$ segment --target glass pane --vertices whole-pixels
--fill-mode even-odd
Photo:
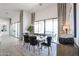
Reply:
[[[52,20],[46,20],[45,25],[45,34],[52,34],[53,32],[53,24]]]
[[[53,42],[58,42],[58,19],[54,19],[54,33],[55,37],[53,38]]]
[[[17,23],[17,36],[19,39],[20,35],[20,23]]]
[[[56,19],[54,19],[54,32],[57,33],[58,29],[58,20]]]
[[[13,37],[14,35],[14,24],[12,24],[10,28],[10,33]]]
[[[40,21],[39,24],[39,32],[40,34],[44,34],[44,21]]]
[[[34,22],[34,33],[38,33],[38,22]]]
[[[18,34],[17,27],[17,23],[15,23],[15,37],[17,37],[17,32]]]
[[[12,24],[10,27],[10,35],[15,36],[13,37],[18,37],[19,38],[20,33],[19,35],[20,32],[20,28],[19,27],[20,23],[14,23],[16,24]]]

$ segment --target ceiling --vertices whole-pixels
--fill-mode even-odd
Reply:
[[[6,17],[6,18],[11,16],[9,15],[11,15],[20,11],[20,10],[24,10],[31,13],[34,12],[35,12],[47,7],[56,5],[56,3],[0,3],[0,17]]]

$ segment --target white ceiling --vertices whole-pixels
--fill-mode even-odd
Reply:
[[[0,17],[5,17],[6,18],[11,16],[9,15],[11,15],[20,11],[20,10],[24,10],[31,13],[31,12],[35,12],[47,7],[57,5],[53,3],[42,3],[42,5],[39,4],[41,3],[0,3]]]

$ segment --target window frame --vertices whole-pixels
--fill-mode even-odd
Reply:
[[[46,26],[45,27],[46,23],[46,20],[52,20],[52,23],[54,19],[58,19],[58,17],[54,18],[52,18],[44,19],[36,21],[33,22],[38,22],[38,25],[40,21],[43,21],[44,23],[44,35],[47,35],[45,34],[46,28],[45,30]],[[38,33],[33,32],[35,33],[33,34],[37,34],[41,35],[39,32],[39,25],[38,28]]]

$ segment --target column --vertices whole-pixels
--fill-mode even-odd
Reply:
[[[35,13],[32,13],[31,16],[31,24],[33,25],[33,29],[32,33],[34,33],[34,23],[35,17]]]
[[[63,35],[64,31],[63,30],[63,26],[65,25],[66,19],[66,3],[58,3],[58,36],[61,37],[59,36]]]
[[[20,13],[20,40],[24,39],[23,38],[23,10],[21,10]]]

